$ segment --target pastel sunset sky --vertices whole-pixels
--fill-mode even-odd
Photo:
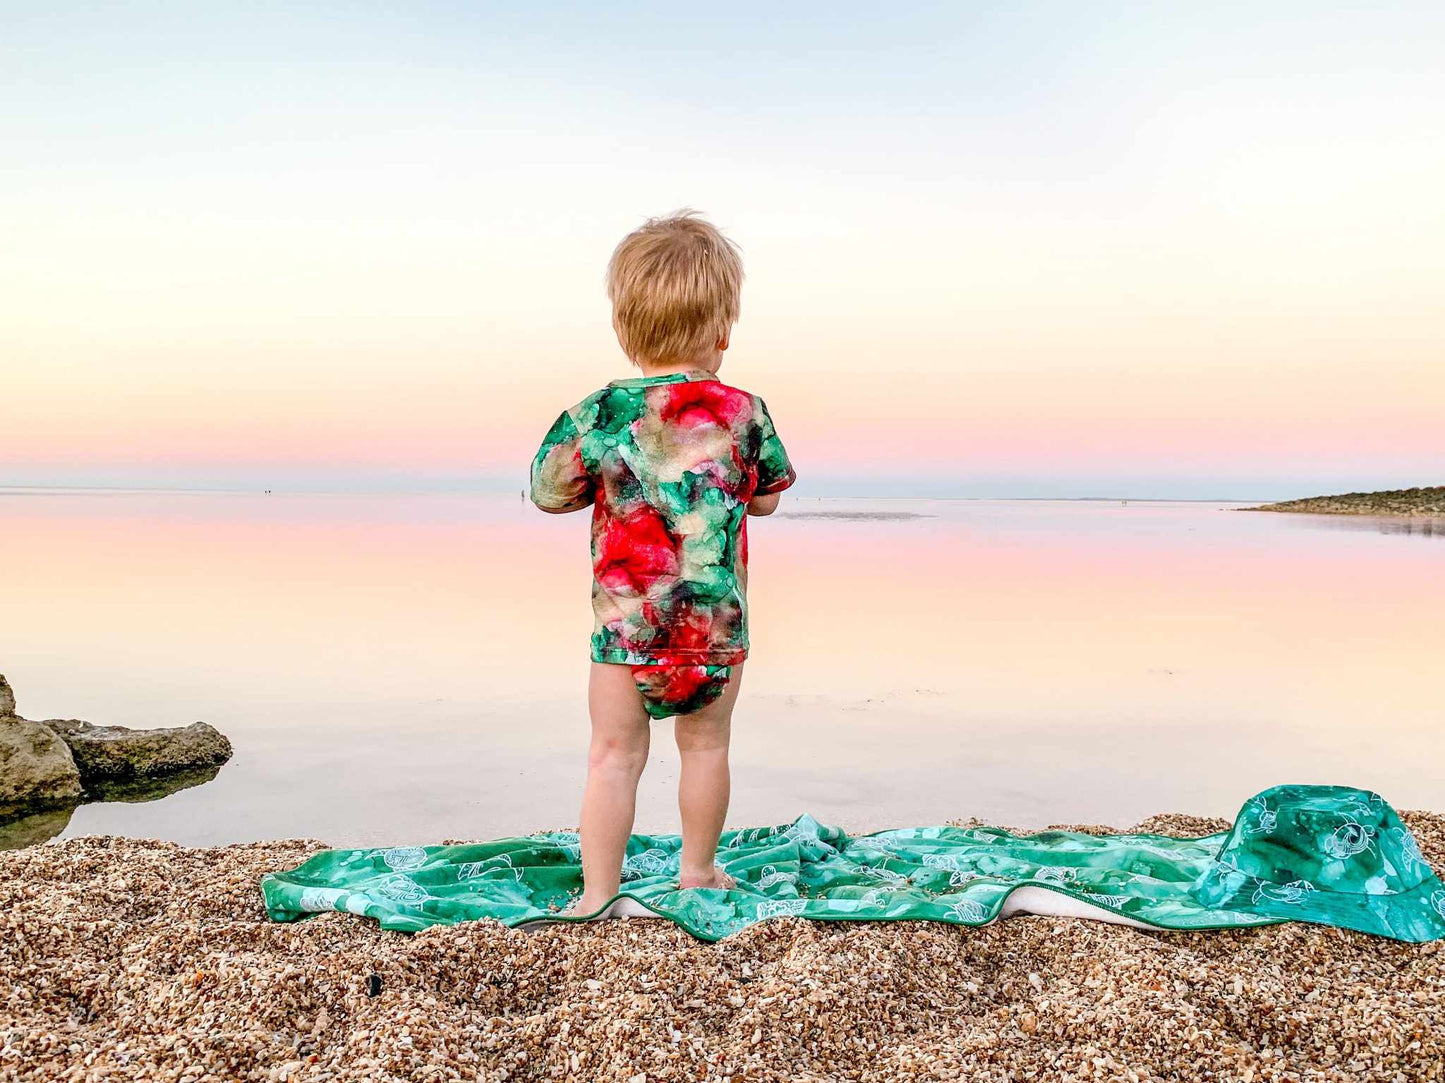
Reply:
[[[531,454],[557,411],[628,368],[612,337],[601,275],[613,244],[647,215],[701,208],[742,246],[749,278],[724,377],[764,396],[797,464],[804,494],[1266,498],[1445,481],[1445,5],[1421,4],[674,4],[7,3],[0,38],[0,407],[0,485],[521,489]]]

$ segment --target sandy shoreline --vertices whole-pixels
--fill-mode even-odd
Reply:
[[[1405,944],[1301,923],[1233,932],[1149,933],[1070,919],[1025,917],[974,930],[922,923],[828,925],[787,919],[763,923],[717,944],[702,944],[668,922],[635,920],[522,934],[488,922],[396,935],[352,915],[328,914],[289,926],[266,922],[256,884],[261,873],[294,865],[322,844],[298,840],[204,849],[98,836],[0,854],[0,1079],[491,1080],[1031,1079],[1426,1080],[1445,1078],[1445,946]],[[1437,872],[1445,865],[1445,815],[1402,813]],[[1152,817],[1137,829],[1188,836],[1218,830],[1225,822],[1172,815]]]

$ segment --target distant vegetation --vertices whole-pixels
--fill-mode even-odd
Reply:
[[[1445,516],[1445,486],[1437,486],[1365,493],[1352,493],[1330,496],[1323,496],[1268,504],[1242,510],[1353,515],[1399,516]]]

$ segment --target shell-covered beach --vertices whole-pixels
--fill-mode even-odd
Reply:
[[[0,1080],[330,1080],[832,1080],[1429,1080],[1445,1078],[1445,953],[1440,942],[1412,945],[1301,923],[1219,933],[1150,933],[1074,919],[1021,917],[975,929],[920,923],[821,924],[789,918],[765,922],[715,944],[701,943],[664,920],[625,920],[523,933],[486,921],[399,935],[340,912],[285,925],[266,921],[257,885],[260,874],[293,866],[322,846],[305,839],[204,849],[143,840],[93,836],[0,854]],[[1445,865],[1445,815],[1409,811],[1402,816],[1437,872]],[[1135,829],[1184,836],[1219,830],[1225,822],[1162,814]]]

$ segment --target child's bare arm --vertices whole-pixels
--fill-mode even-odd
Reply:
[[[775,511],[779,504],[781,493],[774,493],[764,495],[754,496],[747,505],[747,514],[757,516],[766,516],[771,514]]]

